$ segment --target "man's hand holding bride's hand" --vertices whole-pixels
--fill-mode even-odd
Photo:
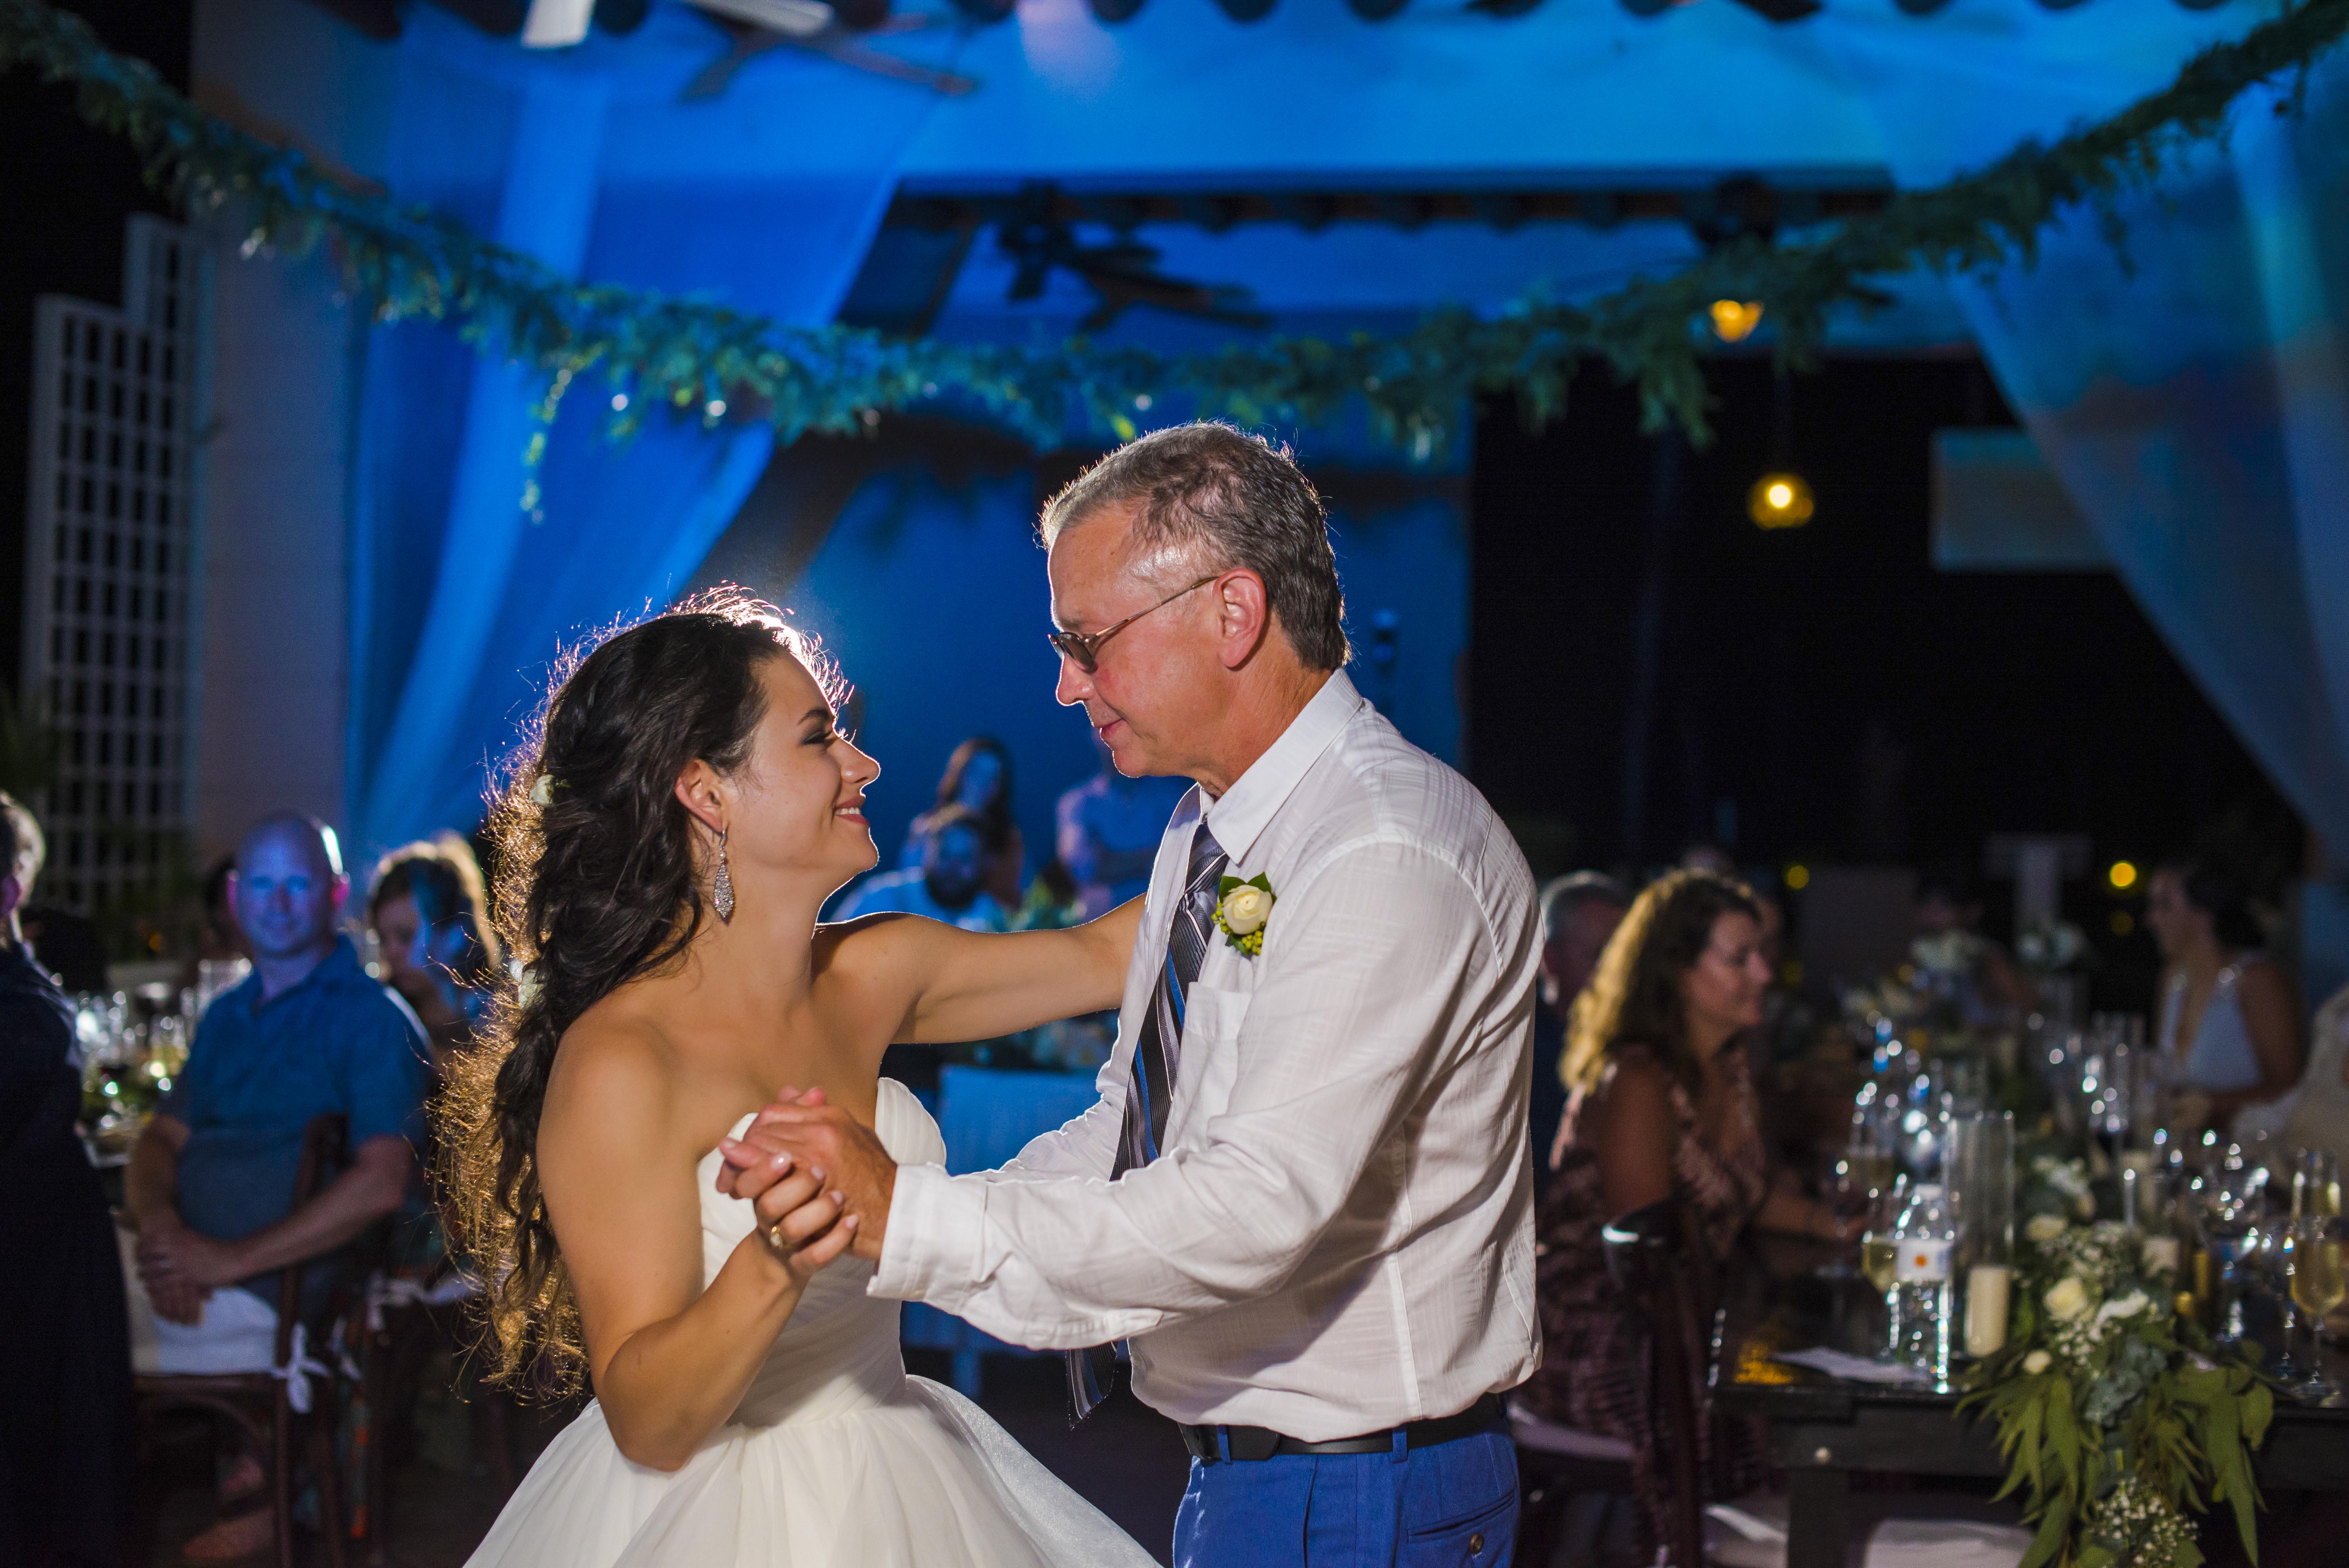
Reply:
[[[822,1233],[833,1218],[843,1213],[856,1255],[878,1261],[885,1233],[897,1166],[874,1133],[843,1110],[828,1103],[821,1088],[798,1093],[787,1088],[777,1102],[762,1109],[741,1139],[721,1141],[718,1190],[753,1202],[761,1226],[783,1225],[786,1235]]]

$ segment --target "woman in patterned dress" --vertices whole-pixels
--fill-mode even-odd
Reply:
[[[1555,1171],[1539,1215],[1537,1280],[1544,1340],[1543,1364],[1518,1397],[1529,1410],[1551,1421],[1625,1441],[1630,1448],[1645,1561],[1652,1562],[1669,1505],[1655,1442],[1647,1350],[1649,1326],[1609,1275],[1599,1233],[1609,1220],[1676,1196],[1718,1260],[1746,1224],[1847,1241],[1846,1226],[1822,1205],[1770,1181],[1744,1039],[1759,1025],[1769,979],[1757,903],[1744,885],[1707,871],[1667,874],[1641,893],[1606,949],[1588,985],[1574,1005],[1561,1071],[1571,1097],[1551,1162]],[[1758,1479],[1756,1454],[1749,1440],[1713,1430],[1711,1457],[1734,1482]]]

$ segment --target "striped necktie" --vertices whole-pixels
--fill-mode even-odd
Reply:
[[[1180,1055],[1186,995],[1203,964],[1227,857],[1202,820],[1195,832],[1183,894],[1174,914],[1156,987],[1139,1029],[1112,1179],[1154,1160],[1162,1150]],[[1067,1352],[1070,1389],[1075,1420],[1081,1420],[1106,1395],[1115,1358],[1112,1346]]]

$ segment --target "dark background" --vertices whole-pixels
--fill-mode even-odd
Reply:
[[[1658,508],[1659,439],[1639,433],[1637,397],[1601,367],[1585,369],[1562,421],[1535,435],[1506,401],[1486,407],[1476,432],[1468,730],[1472,776],[1543,859],[1639,871],[1671,862],[1692,841],[1722,841],[1740,863],[1776,873],[1789,861],[1956,864],[1979,873],[1984,838],[1995,830],[2088,833],[2097,861],[2158,860],[2214,830],[2279,871],[2297,855],[2297,822],[2112,573],[1940,573],[1930,562],[1929,439],[1941,427],[2013,425],[1988,375],[1974,359],[1836,360],[1792,383],[1782,465],[1773,371],[1766,358],[1737,357],[1713,366],[1714,444],[1678,454],[1679,504]],[[1642,586],[1662,571],[1645,784],[1627,804],[1625,767]],[[2152,958],[2147,938],[2114,939],[2111,914],[2142,907],[2082,882],[2067,893],[2066,912],[2106,944],[2124,994]],[[1808,479],[1818,506],[1806,527],[1764,531],[1746,520],[1745,491],[1758,475],[1781,465]],[[2003,934],[2012,888],[1992,883],[1986,928]]]
[[[0,688],[16,696],[21,665],[23,567],[34,301],[42,293],[66,294],[105,304],[120,304],[124,222],[135,211],[177,217],[173,206],[143,182],[139,160],[124,141],[87,126],[74,111],[72,91],[16,68],[0,77],[0,208],[13,215],[0,229]],[[145,60],[183,91],[189,83],[192,8],[183,0],[75,0],[64,6],[88,21],[109,47]]]

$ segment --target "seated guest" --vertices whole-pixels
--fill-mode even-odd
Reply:
[[[1011,912],[987,890],[990,869],[982,819],[967,807],[955,803],[926,814],[919,869],[899,871],[870,877],[852,889],[834,919],[844,921],[880,912],[920,914],[968,931],[1008,931]]]
[[[348,891],[331,831],[315,820],[285,812],[263,820],[239,848],[231,900],[253,954],[254,972],[205,1011],[183,1070],[136,1145],[126,1178],[126,1216],[137,1232],[135,1274],[129,1279],[133,1364],[148,1373],[226,1373],[266,1369],[273,1359],[278,1271],[330,1254],[399,1208],[409,1185],[427,1082],[426,1044],[410,1012],[367,975],[336,923]],[[239,1460],[223,1489],[233,1511],[184,1549],[189,1557],[217,1560],[261,1550],[273,1539],[257,1455]],[[329,1112],[347,1118],[348,1166],[301,1209],[290,1203],[306,1124]],[[305,1311],[320,1308],[336,1281],[316,1267],[305,1277]]]
[[[1535,1153],[1537,1193],[1546,1187],[1566,1099],[1561,1068],[1568,1018],[1605,947],[1632,900],[1616,879],[1592,870],[1552,879],[1540,892],[1543,946],[1539,960],[1541,996],[1535,1014],[1534,1060],[1531,1088],[1531,1147]]]
[[[1920,877],[1915,909],[1916,941],[1913,948],[1922,968],[1948,970],[1960,1012],[1969,1026],[1995,1026],[2013,1023],[2038,1005],[2036,989],[2002,946],[1978,931],[1985,909],[1976,882],[1954,863],[1931,870]]]
[[[1129,779],[1117,771],[1097,733],[1092,737],[1102,768],[1094,777],[1065,791],[1056,802],[1056,847],[1059,857],[1077,883],[1080,920],[1092,920],[1145,891],[1168,820],[1190,785],[1179,778],[1153,776]]]
[[[499,956],[498,942],[488,922],[481,873],[470,845],[455,833],[443,833],[434,840],[409,844],[388,854],[377,864],[368,907],[369,923],[377,936],[383,980],[417,1013],[431,1043],[436,1076],[445,1077],[450,1056],[469,1046],[490,1003]]]
[[[180,985],[200,991],[199,1006],[209,1004],[210,997],[243,978],[251,964],[243,934],[238,926],[228,892],[234,871],[234,856],[223,856],[204,873],[200,891],[202,912],[199,945],[182,966]]]
[[[2147,921],[2164,958],[2156,1045],[2176,1085],[2208,1100],[2203,1124],[2227,1130],[2245,1107],[2276,1102],[2292,1090],[2302,1076],[2302,1052],[2297,1002],[2281,966],[2260,950],[2264,934],[2251,912],[2247,892],[2220,868],[2199,857],[2163,864],[2148,882]]]
[[[2349,987],[2343,987],[2318,1010],[2312,1031],[2308,1066],[2298,1088],[2279,1105],[2287,1112],[2280,1119],[2284,1148],[2326,1150],[2341,1161],[2349,1162]],[[2239,1129],[2257,1109],[2248,1109],[2237,1118]]]
[[[967,739],[952,754],[941,779],[934,806],[913,821],[901,854],[900,870],[918,870],[930,830],[940,811],[958,805],[978,814],[990,868],[986,887],[990,895],[1008,911],[1020,906],[1024,846],[1013,812],[1011,756],[1007,747],[993,737],[982,735]]]
[[[76,1130],[82,1089],[71,1003],[27,949],[17,920],[44,858],[42,835],[31,814],[10,797],[0,793],[0,1563],[34,1568],[121,1563],[133,1511],[133,1411],[124,1291],[106,1198]]]
[[[1556,1171],[1538,1215],[1537,1295],[1543,1327],[1543,1363],[1517,1397],[1537,1417],[1630,1444],[1647,1561],[1653,1561],[1668,1504],[1654,1450],[1646,1340],[1650,1326],[1609,1278],[1600,1236],[1607,1221],[1675,1197],[1721,1258],[1746,1223],[1845,1242],[1857,1233],[1822,1205],[1770,1184],[1745,1046],[1761,1020],[1771,974],[1763,955],[1760,910],[1744,886],[1707,871],[1677,871],[1660,879],[1635,900],[1571,1013],[1564,1066],[1569,1093]],[[1753,1467],[1741,1443],[1721,1455],[1732,1473]]]

